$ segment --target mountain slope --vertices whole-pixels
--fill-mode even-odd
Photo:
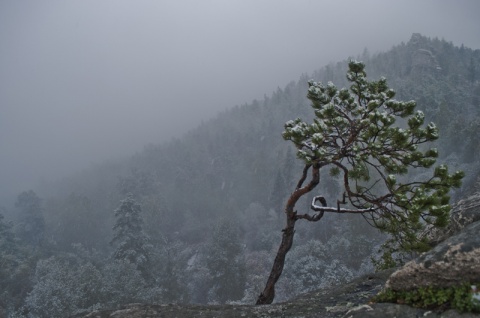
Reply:
[[[107,162],[70,177],[55,185],[36,190],[44,199],[43,212],[49,249],[44,255],[55,257],[65,252],[79,254],[78,242],[87,250],[96,249],[90,256],[81,255],[90,265],[98,267],[98,277],[109,264],[110,244],[115,210],[129,192],[141,206],[145,231],[149,236],[159,261],[152,265],[152,274],[157,277],[155,289],[147,285],[147,291],[161,294],[145,294],[165,302],[180,301],[194,303],[216,302],[217,274],[210,271],[208,258],[215,245],[211,243],[213,230],[229,223],[221,237],[230,245],[229,238],[235,237],[241,248],[236,261],[246,272],[244,297],[235,301],[252,303],[263,284],[273,257],[272,252],[279,242],[283,220],[282,205],[302,172],[291,146],[281,138],[284,122],[297,117],[308,119],[313,116],[306,96],[308,80],[332,81],[339,87],[346,85],[347,60],[321,68],[259,100],[227,110],[180,137],[159,145],[150,145],[127,161]],[[369,79],[385,76],[400,100],[415,99],[428,120],[434,120],[440,126],[440,161],[448,162],[451,169],[463,169],[467,175],[462,192],[468,190],[480,169],[480,149],[476,146],[480,140],[480,51],[455,46],[445,41],[414,34],[409,42],[400,44],[387,52],[370,55],[366,52],[355,58],[364,60]],[[375,255],[384,237],[354,216],[328,215],[318,224],[300,225],[282,278],[278,284],[277,301],[283,301],[301,293],[346,282],[373,269],[370,258]],[[329,202],[337,199],[338,181],[326,173],[314,195],[324,194]],[[309,198],[297,205],[299,209],[309,209]]]

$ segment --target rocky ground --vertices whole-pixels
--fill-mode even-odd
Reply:
[[[350,310],[360,305],[368,303],[371,298],[380,291],[392,271],[388,271],[359,278],[348,284],[321,290],[303,295],[288,302],[270,305],[260,306],[231,305],[207,306],[177,305],[151,305],[133,304],[119,310],[103,311],[95,312],[79,317],[100,318],[108,317],[125,318],[155,318],[194,318],[198,317],[207,318],[256,317],[327,317],[342,317]]]
[[[369,300],[383,288],[392,271],[385,271],[378,273],[361,277],[345,285],[337,286],[308,293],[284,303],[261,306],[231,305],[206,306],[184,305],[155,305],[133,304],[126,306],[122,309],[99,311],[75,317],[92,318],[185,318],[230,318],[237,317],[258,318],[262,317],[301,318],[326,318],[343,317],[347,318],[374,317],[383,318],[387,317],[406,318],[420,317],[443,318],[461,317],[465,318],[478,317],[472,314],[460,314],[453,310],[441,313],[422,309],[413,308],[405,305],[391,304],[371,304]]]

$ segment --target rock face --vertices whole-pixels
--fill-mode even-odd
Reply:
[[[445,287],[458,286],[466,282],[480,282],[480,222],[475,222],[467,227],[458,234],[444,241],[428,252],[423,254],[415,260],[411,261],[391,275],[386,285],[386,287],[396,291],[405,290],[411,290],[420,287]]]
[[[428,252],[423,254],[393,273],[389,278],[385,287],[397,291],[412,290],[416,288],[429,286],[436,287],[445,287],[459,285],[463,283],[480,283],[480,191],[475,191],[474,194],[454,205],[452,211],[450,224],[444,229],[437,231],[432,241],[436,246]],[[461,315],[456,310],[451,310],[441,313],[437,313],[425,310],[413,308],[406,305],[381,303],[355,307],[343,317],[351,318],[372,317],[394,317],[399,318],[406,317],[441,317],[445,318],[456,317],[478,317],[478,314],[465,313]],[[476,187],[480,185],[477,181]]]
[[[441,69],[438,62],[436,57],[430,49],[424,47],[422,37],[419,33],[413,33],[409,43],[410,43],[417,49],[412,56],[412,69],[417,72],[430,71],[440,71]]]
[[[433,241],[438,244],[431,250],[410,262],[394,273],[392,275],[387,282],[386,287],[396,291],[403,290],[409,290],[421,287],[431,286],[434,287],[448,287],[458,285],[467,282],[480,283],[480,193],[478,192],[460,201],[453,206],[450,223],[446,228],[437,232]]]

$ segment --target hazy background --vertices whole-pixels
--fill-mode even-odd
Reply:
[[[0,197],[16,194],[33,186],[41,179],[54,179],[88,166],[92,163],[132,154],[150,143],[160,143],[182,134],[224,109],[258,99],[293,80],[330,62],[361,54],[366,46],[371,53],[388,50],[391,46],[408,41],[412,33],[417,32],[430,37],[437,37],[476,49],[480,49],[480,0],[329,1],[313,0],[219,0],[215,1],[109,0],[30,1],[2,0],[0,4]]]

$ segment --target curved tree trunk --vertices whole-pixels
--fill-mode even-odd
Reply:
[[[309,164],[304,167],[302,176],[298,183],[296,188],[289,198],[286,205],[285,210],[287,221],[286,226],[282,231],[282,240],[276,255],[270,274],[263,292],[258,296],[256,305],[270,304],[273,302],[275,295],[275,285],[283,271],[286,256],[292,246],[295,230],[294,231],[295,224],[298,219],[295,209],[294,211],[296,202],[304,195],[314,189],[319,184],[319,172],[321,165],[317,164],[313,165],[312,174],[312,179],[306,186],[302,187],[303,184],[307,177],[308,170],[312,167],[312,165]]]
[[[266,304],[270,304],[273,302],[275,295],[275,285],[281,275],[283,271],[285,260],[286,255],[290,249],[293,243],[294,232],[294,228],[296,220],[295,215],[287,218],[287,223],[286,227],[282,231],[282,241],[280,245],[271,270],[270,274],[263,292],[259,296],[256,303],[258,305]]]

